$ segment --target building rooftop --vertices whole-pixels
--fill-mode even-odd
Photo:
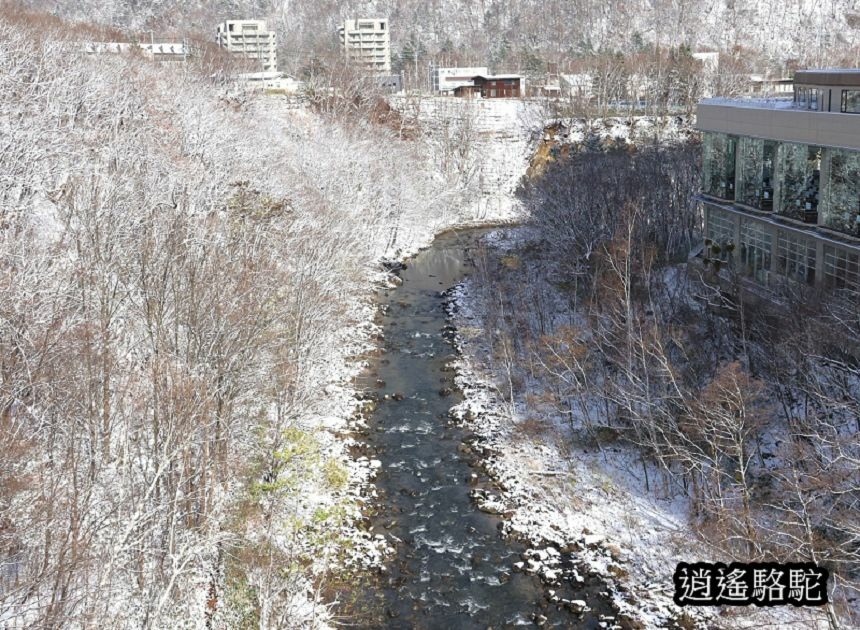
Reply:
[[[796,109],[796,104],[792,97],[773,97],[769,98],[759,97],[716,97],[701,100],[699,105],[713,105],[726,106],[763,109]]]
[[[794,76],[794,84],[811,85],[848,86],[860,86],[860,69],[848,69],[835,68],[831,69],[797,70]]]
[[[477,75],[472,78],[478,79],[478,78],[486,80],[494,80],[517,79],[522,79],[524,75],[514,74],[500,74],[496,75]]]

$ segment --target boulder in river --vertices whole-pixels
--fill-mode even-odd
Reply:
[[[578,599],[576,600],[565,600],[565,604],[567,608],[573,612],[578,613],[588,612],[590,609],[587,605],[587,601]]]

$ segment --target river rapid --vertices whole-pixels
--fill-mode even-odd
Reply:
[[[530,627],[599,628],[599,616],[614,613],[599,581],[587,579],[584,585],[563,584],[553,588],[568,598],[585,600],[591,610],[580,614],[550,602],[548,588],[537,577],[512,570],[528,547],[500,536],[501,517],[479,511],[469,493],[476,487],[492,488],[491,482],[474,465],[462,444],[471,437],[468,427],[457,426],[448,415],[451,407],[462,400],[449,365],[454,357],[445,310],[445,293],[472,271],[471,256],[477,241],[488,230],[468,230],[443,234],[398,272],[403,284],[379,295],[384,339],[380,355],[374,358],[358,385],[367,392],[375,392],[380,403],[367,420],[370,430],[364,438],[366,452],[383,463],[375,482],[378,497],[375,514],[370,515],[371,532],[393,538],[397,551],[382,574],[352,588],[345,624],[350,627],[435,629]]]

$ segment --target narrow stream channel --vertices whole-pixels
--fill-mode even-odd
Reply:
[[[389,562],[388,571],[369,585],[361,585],[356,608],[366,612],[353,615],[347,626],[369,628],[502,628],[521,625],[534,627],[536,616],[546,616],[545,627],[597,628],[600,614],[614,614],[606,598],[599,595],[602,585],[589,581],[577,591],[566,585],[565,597],[584,599],[593,611],[578,615],[548,602],[547,589],[537,577],[511,571],[527,547],[499,537],[500,518],[479,511],[470,498],[469,474],[475,472],[459,448],[469,431],[453,426],[447,416],[451,406],[463,399],[446,367],[453,355],[453,347],[442,335],[446,320],[443,292],[462,280],[470,271],[470,251],[485,229],[444,234],[400,271],[403,285],[382,295],[385,352],[375,360],[360,384],[367,390],[376,390],[382,399],[369,421],[368,447],[383,464],[375,483],[379,494],[377,514],[372,517],[372,531],[400,539],[397,556]]]

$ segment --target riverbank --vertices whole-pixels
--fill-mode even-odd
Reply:
[[[351,615],[350,623],[359,627],[438,627],[438,623],[466,629],[537,623],[549,627],[599,628],[601,621],[614,618],[614,610],[601,594],[604,585],[594,580],[567,581],[574,569],[557,562],[557,584],[544,584],[529,572],[517,570],[524,558],[534,554],[525,544],[501,538],[502,516],[473,501],[475,495],[493,492],[489,479],[474,468],[476,462],[467,445],[473,435],[450,421],[449,410],[462,399],[448,365],[454,357],[444,309],[446,292],[472,270],[472,242],[481,230],[448,231],[399,271],[401,286],[382,292],[380,354],[374,356],[360,381],[368,401],[362,420],[360,444],[355,451],[378,472],[373,486],[378,499],[369,503],[366,524],[373,539],[396,542],[396,553],[375,569],[378,574],[363,585],[364,596],[355,599],[355,582],[343,586],[337,594],[348,604],[339,612]],[[553,607],[553,596],[568,600],[567,606]]]
[[[505,516],[504,533],[542,551],[542,556],[522,567],[545,578],[554,579],[554,558],[567,559],[579,566],[583,575],[593,574],[606,582],[609,595],[619,611],[618,625],[623,628],[707,627],[712,628],[772,627],[818,627],[808,611],[792,609],[681,609],[672,602],[672,575],[679,560],[717,560],[718,553],[694,535],[689,519],[686,500],[664,483],[655,469],[647,479],[637,450],[607,435],[603,445],[586,441],[554,405],[548,404],[538,378],[526,384],[505,371],[504,347],[491,348],[484,331],[494,329],[480,284],[474,275],[458,285],[450,294],[448,309],[459,357],[453,364],[465,400],[453,410],[460,422],[476,434],[468,447],[480,458],[480,466],[495,481],[497,492],[477,498],[489,508]],[[538,262],[519,258],[528,247],[528,229],[496,231],[488,238],[488,257],[535,269]],[[545,310],[552,321],[571,321],[570,305],[548,285],[541,287]],[[531,281],[545,283],[538,272]],[[506,302],[500,310],[514,308]],[[511,403],[509,392],[516,389]]]
[[[344,304],[344,325],[333,331],[337,342],[330,344],[317,409],[302,418],[302,425],[315,432],[323,453],[348,473],[346,486],[338,489],[315,487],[307,503],[318,509],[339,515],[337,527],[329,523],[331,543],[326,558],[316,558],[313,567],[314,580],[303,587],[310,599],[300,608],[306,612],[303,623],[310,627],[326,627],[339,607],[337,597],[345,592],[337,584],[350,582],[356,574],[384,573],[395,542],[386,533],[370,532],[367,520],[379,498],[373,481],[380,472],[378,460],[367,444],[368,418],[375,404],[357,381],[379,352],[378,346],[383,338],[379,294],[401,282],[394,272],[452,230],[513,224],[522,219],[522,208],[513,193],[528,165],[535,143],[532,132],[520,125],[510,102],[498,102],[469,113],[467,125],[456,113],[441,111],[415,121],[426,133],[421,145],[430,149],[423,155],[439,169],[451,193],[435,197],[426,212],[393,217],[390,225],[380,226],[380,231],[391,235],[386,246],[377,252],[377,265],[367,271],[360,292],[362,297]],[[458,154],[462,160],[445,160],[449,115],[455,119],[453,125],[465,124],[459,137],[471,147],[473,122],[481,128],[478,150]]]

